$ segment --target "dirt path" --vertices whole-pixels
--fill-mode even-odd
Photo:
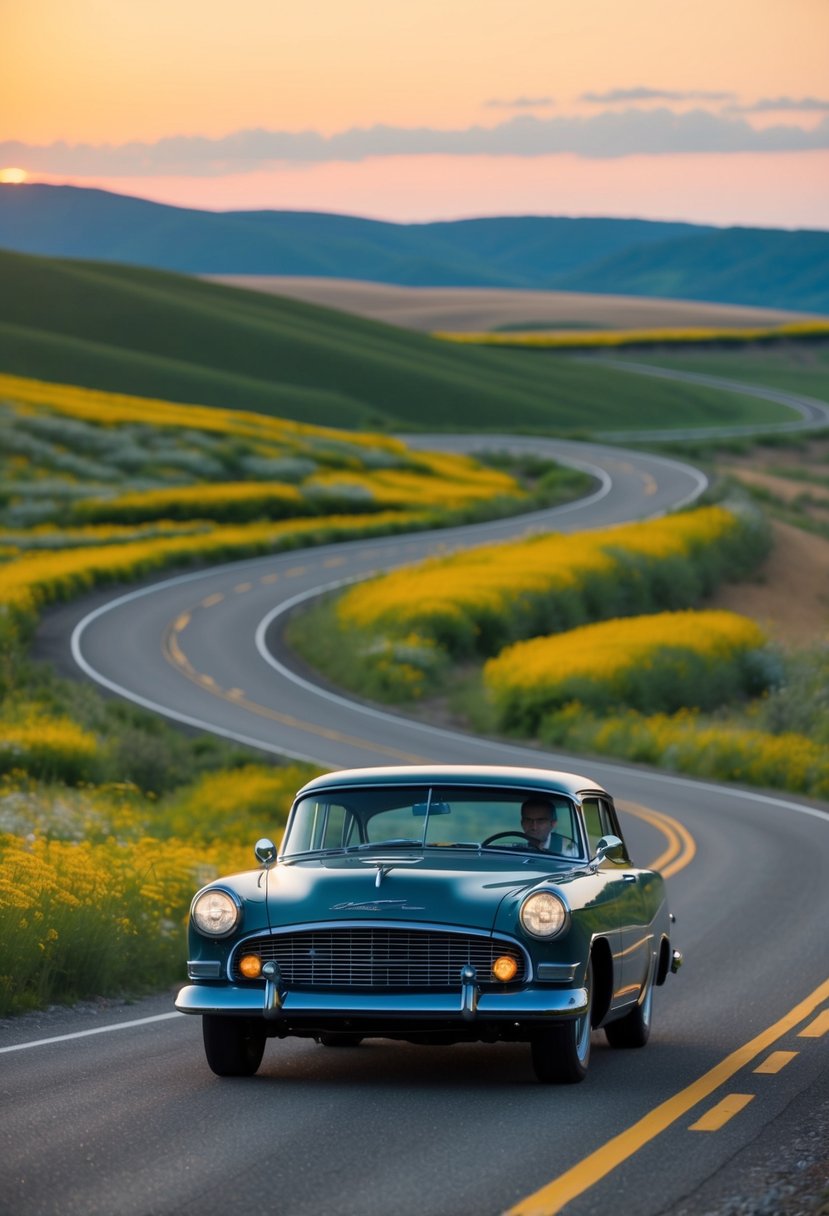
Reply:
[[[755,619],[774,640],[789,648],[829,640],[829,541],[781,522],[772,524],[774,539],[773,550],[758,575],[759,580],[723,586],[710,602],[710,606],[734,611]]]

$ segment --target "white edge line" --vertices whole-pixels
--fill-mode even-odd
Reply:
[[[160,589],[184,584],[206,578],[238,565],[238,560],[175,576],[123,594],[93,610],[74,626],[70,640],[70,649],[74,662],[92,681],[139,706],[172,720],[280,757],[286,757],[326,769],[330,766],[319,757],[270,744],[264,741],[181,712],[141,695],[109,679],[88,662],[82,653],[82,638],[86,628],[101,616],[125,604],[151,594]],[[599,488],[587,497],[544,511],[545,515],[566,513],[600,501],[612,490],[612,480],[605,470],[586,462],[568,458],[559,461],[590,472],[601,482]],[[265,562],[275,557],[296,561],[302,552],[317,554],[326,548],[342,548],[335,544],[329,546],[265,555],[249,560]],[[399,543],[401,535],[388,537],[358,538],[353,543],[373,544],[380,548]],[[471,525],[462,525],[457,529],[427,529],[415,536],[426,535],[430,532],[449,537],[453,531],[466,531]],[[529,526],[539,512],[525,516]],[[504,543],[496,540],[481,543]]]
[[[67,1041],[108,1032],[137,1027],[184,1016],[186,1016],[176,1011],[94,1028],[8,1046],[0,1047],[0,1054],[13,1052]]]

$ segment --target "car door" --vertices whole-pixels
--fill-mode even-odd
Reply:
[[[606,858],[599,867],[609,889],[607,906],[616,929],[616,945],[613,949],[614,975],[612,1005],[616,1007],[628,1003],[638,995],[647,972],[651,948],[644,898],[640,886],[640,875],[630,861],[625,847],[623,859]],[[623,839],[615,810],[609,798],[598,794],[581,796],[582,807],[591,856],[595,855],[598,842],[604,836],[614,835]]]

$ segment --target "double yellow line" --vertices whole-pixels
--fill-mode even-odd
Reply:
[[[659,856],[649,863],[648,868],[659,871],[664,878],[669,878],[689,865],[696,853],[696,844],[690,832],[680,823],[664,813],[636,804],[625,802],[620,804],[625,814],[630,814],[648,823],[659,831],[666,837],[667,843],[666,849]]]
[[[826,980],[807,997],[771,1026],[729,1055],[724,1060],[686,1088],[659,1105],[631,1127],[613,1138],[573,1167],[510,1209],[504,1216],[554,1216],[569,1202],[594,1185],[770,1047],[774,1043],[808,1017],[829,998],[829,980]],[[818,1019],[819,1025],[813,1032],[807,1028],[803,1036],[816,1037],[826,1018],[822,1016]]]

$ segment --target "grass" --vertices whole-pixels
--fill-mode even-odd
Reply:
[[[570,434],[596,430],[777,421],[789,416],[782,408],[708,388],[620,376],[611,369],[558,356],[463,347],[300,302],[140,268],[35,257],[0,251],[0,271],[5,289],[0,298],[0,368],[14,374],[144,396],[248,410],[325,425],[373,429],[511,431]]]
[[[804,433],[768,436],[760,440],[745,438],[697,441],[681,445],[661,445],[659,450],[673,452],[682,459],[691,459],[708,471],[712,479],[737,490],[741,495],[754,501],[769,517],[829,540],[829,472],[829,440],[824,432]],[[774,479],[763,485],[764,478]]]
[[[761,385],[814,397],[829,402],[829,341],[805,343],[781,341],[773,345],[750,345],[737,350],[719,350],[708,348],[695,350],[685,349],[680,353],[667,351],[663,348],[648,350],[646,360],[650,364],[666,368],[727,377],[739,381]],[[625,359],[624,353],[613,357]],[[645,357],[640,353],[638,359]]]

